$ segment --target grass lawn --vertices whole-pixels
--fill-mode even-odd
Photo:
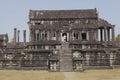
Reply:
[[[120,80],[120,69],[110,69],[106,70],[87,70],[84,72],[50,72],[37,70],[33,71],[35,70],[26,70],[28,71],[24,70],[0,70],[0,80]]]

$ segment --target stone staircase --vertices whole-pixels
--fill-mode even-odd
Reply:
[[[72,51],[73,50],[69,49],[69,43],[62,43],[60,53],[60,69],[61,73],[63,70],[64,72],[73,71],[72,68]]]

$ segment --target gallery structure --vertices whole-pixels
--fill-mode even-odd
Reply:
[[[14,38],[12,42],[8,42],[8,38],[9,38],[7,34],[1,34],[0,37],[0,69],[9,69],[36,70],[60,71],[80,71],[86,69],[93,69],[120,68],[120,42],[115,41],[115,25],[110,24],[109,22],[99,17],[96,9],[83,9],[79,10],[30,10],[29,15],[29,20],[28,22],[30,35],[29,38],[30,38],[29,42],[26,42],[26,30],[23,31],[23,42],[19,42],[20,31],[15,28],[14,31]]]

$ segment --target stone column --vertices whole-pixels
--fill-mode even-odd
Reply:
[[[71,34],[67,33],[67,41],[69,41],[69,35]]]
[[[39,42],[41,39],[41,31],[39,29]]]
[[[108,41],[110,41],[110,29],[109,28],[107,29]]]
[[[60,30],[59,35],[59,41],[61,41],[61,34],[62,32]]]
[[[100,34],[101,42],[103,42],[103,32],[101,28],[100,30]]]
[[[116,40],[115,39],[115,36],[114,27],[112,27],[112,41]]]
[[[60,39],[60,32],[58,31],[56,35],[57,35],[57,39],[55,40],[59,41]]]
[[[73,40],[72,37],[73,39],[72,31],[69,33],[71,33],[70,38],[71,42]]]
[[[32,29],[30,29],[30,36],[29,37],[30,41],[33,41],[34,39],[34,35],[32,34],[34,34]]]
[[[49,31],[47,31],[47,40],[49,40]]]
[[[18,37],[17,35],[18,39],[18,43],[19,42],[20,36],[20,30],[18,30]]]
[[[104,29],[104,40],[106,43],[106,38],[107,34],[106,36],[106,30],[107,30],[105,26]]]
[[[43,40],[43,35],[42,37],[43,31],[41,31],[41,40]]]
[[[75,40],[74,34],[75,34],[73,30],[72,35],[72,40]]]
[[[44,37],[46,41],[48,36],[47,32],[48,31],[46,31],[45,30]]]
[[[87,38],[86,38],[89,42],[89,32],[87,32],[86,35]],[[93,36],[95,36],[94,34]]]
[[[69,41],[71,41],[71,31],[69,31]]]
[[[57,36],[58,38],[57,33],[55,30],[54,35],[55,39],[56,38],[55,40],[57,40]]]
[[[81,32],[79,30],[79,40],[81,40]]]
[[[96,30],[94,36],[95,34],[95,41],[98,41],[98,29],[94,29]]]
[[[35,29],[35,41],[37,41],[37,31]]]
[[[110,66],[113,66],[113,62],[114,58],[113,53],[112,51],[110,54]]]
[[[89,66],[90,61],[90,57],[89,53],[86,53],[86,65]]]
[[[51,32],[51,40],[53,40],[53,29]]]
[[[45,40],[45,29],[42,33],[42,40]]]
[[[37,40],[36,39],[35,34],[35,28],[33,31],[33,41]]]
[[[49,32],[49,40],[51,40],[51,29]]]
[[[23,31],[23,36],[24,40],[23,40],[25,44],[26,42],[26,30]]]
[[[16,44],[16,40],[17,32],[17,28],[14,28],[14,44]]]

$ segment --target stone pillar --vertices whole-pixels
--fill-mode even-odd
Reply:
[[[47,31],[47,40],[49,40],[49,31]]]
[[[112,41],[115,41],[115,36],[114,27],[112,27]]]
[[[101,42],[103,42],[103,32],[101,28],[100,30],[100,34]]]
[[[41,31],[39,29],[39,42],[41,39]]]
[[[89,32],[87,32],[86,35],[87,38],[86,38],[89,42]],[[94,37],[96,36],[94,35],[93,35]]]
[[[81,40],[81,32],[79,30],[79,40]]]
[[[95,41],[98,41],[98,29],[96,29],[95,33],[96,31],[95,36]]]
[[[69,35],[71,34],[67,33],[67,41],[69,41]]]
[[[23,40],[25,44],[26,42],[26,30],[23,30]]]
[[[33,31],[33,41],[37,40],[35,38],[35,28]]]
[[[108,41],[110,41],[110,28],[107,29]]]
[[[43,40],[43,35],[42,37],[43,31],[41,31],[41,40]]]
[[[16,40],[17,32],[17,28],[14,28],[14,44],[16,44]]]
[[[59,33],[59,41],[61,41],[61,30]]]
[[[51,30],[49,30],[49,40],[51,40]]]
[[[42,31],[42,40],[45,40],[45,31]]]
[[[37,37],[37,30],[35,30],[35,40],[36,42],[38,38]]]
[[[35,40],[38,41],[39,39],[39,30],[35,30]]]
[[[71,41],[71,31],[69,31],[69,41]]]
[[[72,40],[75,40],[74,34],[75,34],[73,30],[72,35]]]
[[[56,33],[57,37],[57,41],[60,41],[60,31],[57,31],[57,35]]]
[[[57,40],[57,36],[58,38],[57,33],[55,30],[54,35],[55,39],[56,38],[55,40]]]
[[[90,61],[90,57],[89,53],[86,53],[86,65],[89,66]]]
[[[31,29],[29,29],[30,33],[29,34],[29,41],[31,42],[32,41],[31,38]]]
[[[53,38],[53,29],[51,32],[51,41]]]
[[[113,65],[114,56],[112,55],[114,55],[112,51],[110,54],[110,66],[114,66]]]
[[[17,35],[18,39],[18,43],[19,42],[20,36],[20,30],[18,30],[18,37]]]
[[[106,35],[107,37],[106,33],[106,29],[107,30],[105,26],[104,28],[104,39],[105,43],[107,38]]]
[[[33,36],[35,36],[34,29],[31,29],[31,40],[34,41],[35,41],[35,37]]]
[[[46,31],[45,30],[44,37],[46,41],[48,36],[47,32],[48,31]]]

